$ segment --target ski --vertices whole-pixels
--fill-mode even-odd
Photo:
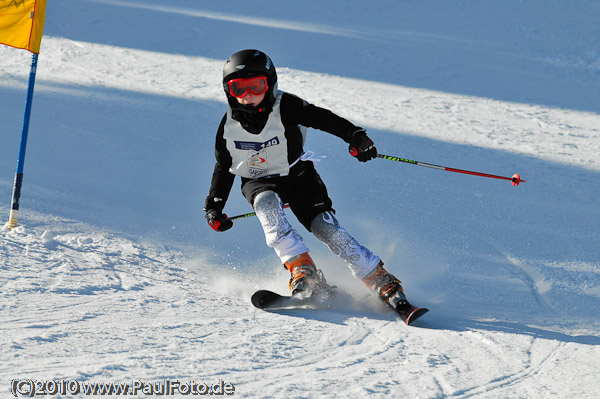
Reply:
[[[252,304],[256,307],[260,309],[284,308],[289,307],[293,307],[298,305],[303,302],[300,298],[295,298],[292,296],[284,296],[269,290],[258,290],[252,295],[251,300]]]
[[[405,309],[400,311],[394,309],[400,316],[407,325],[411,325],[415,321],[425,314],[430,310],[426,308],[420,308],[410,305]]]
[[[337,292],[333,289],[328,291],[326,295],[315,295],[307,298],[291,295],[282,295],[269,290],[259,290],[254,293],[251,298],[251,302],[256,308],[264,310],[304,309],[315,309],[330,308]],[[421,308],[409,305],[405,310],[398,311],[390,307],[387,308],[394,310],[402,319],[406,325],[410,325],[430,310],[426,308]]]
[[[259,290],[254,293],[251,298],[252,304],[257,308],[265,310],[302,308],[329,308],[332,300],[336,294],[336,288],[333,286],[328,286],[327,290],[309,297],[305,298],[295,295],[281,295],[275,292],[268,290]]]

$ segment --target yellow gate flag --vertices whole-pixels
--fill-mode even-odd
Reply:
[[[0,44],[4,44],[13,47],[29,50],[30,52],[38,54],[44,27],[45,17],[46,0],[0,0]]]

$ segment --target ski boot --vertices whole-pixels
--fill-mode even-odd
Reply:
[[[401,281],[384,269],[382,260],[375,269],[362,279],[366,286],[376,293],[379,298],[389,307],[399,314],[404,321],[408,325],[427,312],[428,309],[415,307],[409,303],[404,294]]]
[[[305,252],[292,258],[284,263],[284,267],[291,272],[289,286],[292,296],[304,299],[316,296],[321,296],[328,297],[335,288],[327,283],[321,270],[317,269],[312,259],[307,252]]]

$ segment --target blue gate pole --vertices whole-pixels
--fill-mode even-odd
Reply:
[[[17,163],[10,213],[9,220],[7,224],[8,229],[11,229],[17,226],[18,215],[23,176],[24,165],[28,134],[31,110],[35,81],[38,57],[38,54],[33,53],[29,78],[23,122],[20,143],[19,155]]]

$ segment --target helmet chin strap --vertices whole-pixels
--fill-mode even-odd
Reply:
[[[261,103],[255,106],[250,104],[247,105],[238,103],[236,106],[236,109],[243,112],[252,113],[259,113],[265,107],[261,106],[264,103],[264,99]]]
[[[237,100],[233,99],[236,103],[231,107],[233,119],[241,123],[245,130],[253,134],[259,134],[265,126],[270,112],[270,107],[266,113],[265,111],[268,103],[267,97],[257,106],[247,105],[237,103]],[[234,101],[230,101],[230,103]]]

